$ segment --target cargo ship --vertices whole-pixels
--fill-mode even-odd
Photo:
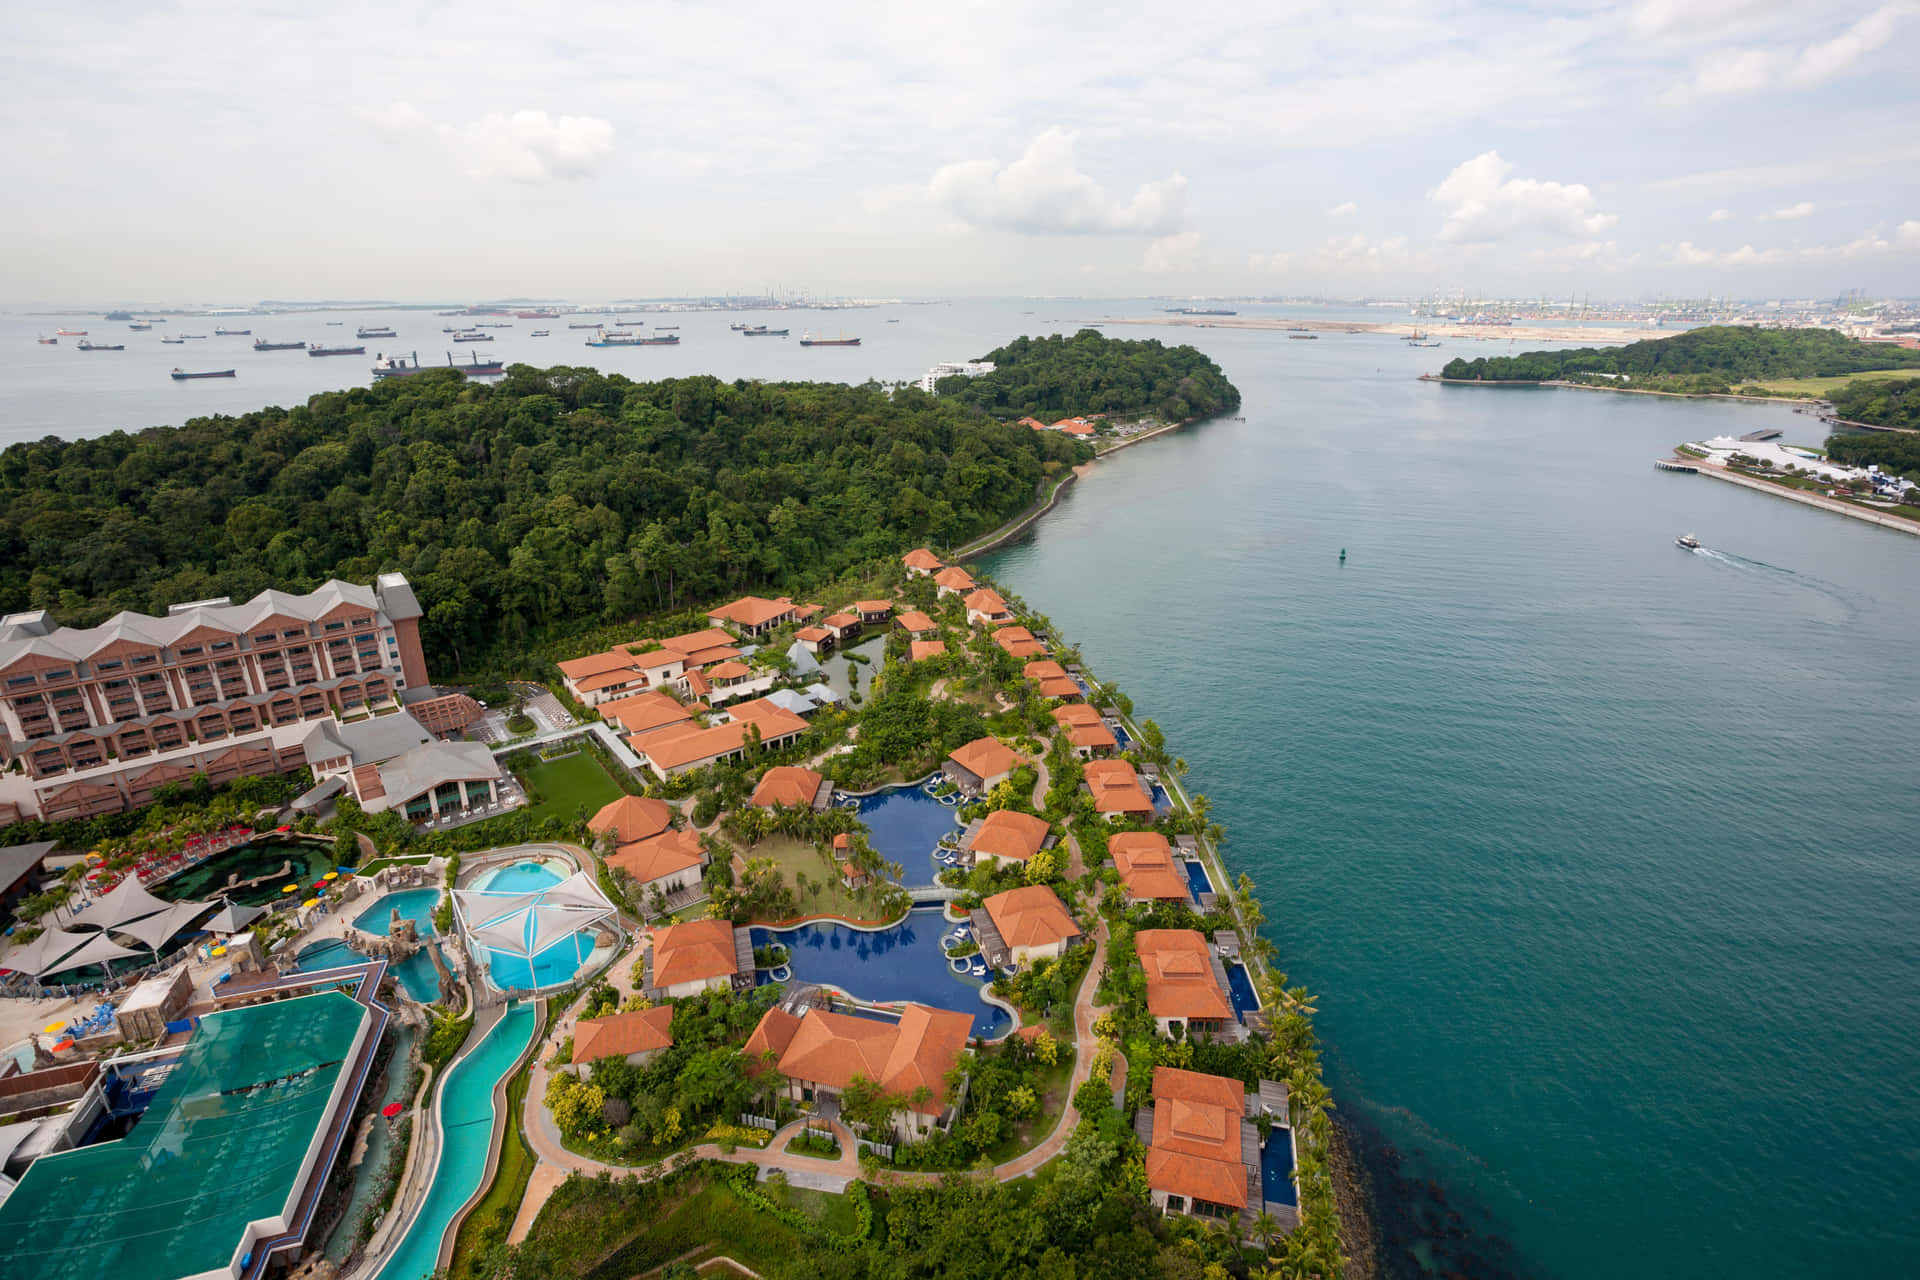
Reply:
[[[237,377],[235,370],[190,372],[175,368],[170,375],[172,379],[178,381],[202,379],[229,378]]]
[[[651,345],[677,345],[680,340],[678,334],[648,337],[638,336],[623,332],[602,330],[595,338],[588,339],[585,345],[592,347],[617,347]]]
[[[146,331],[151,330],[153,326],[151,322],[143,321],[136,321],[128,324],[128,329],[136,331]]]
[[[256,352],[290,350],[304,350],[307,346],[306,342],[272,343],[262,339],[256,339],[252,347]]]
[[[478,342],[490,342],[494,340],[493,335],[476,330],[472,330],[456,332],[451,336],[451,340],[471,343]]]
[[[519,319],[529,319],[548,320],[558,318],[558,313],[547,311],[518,311],[513,314]]]
[[[123,344],[93,344],[87,341],[81,341],[75,349],[83,351],[121,351],[125,349]]]
[[[216,328],[214,332],[215,336],[251,336],[251,329],[236,329]]]
[[[363,345],[343,346],[322,346],[316,345],[308,348],[308,356],[313,357],[356,355],[363,355],[365,349]]]
[[[543,329],[531,331],[530,337],[543,337],[550,336],[549,330]]]
[[[87,336],[88,331],[82,330],[71,330],[62,328],[56,330],[56,336],[78,336],[82,337]]]
[[[595,322],[577,323],[569,322],[568,329],[575,329],[596,330],[605,327],[603,322],[593,321]]]
[[[381,338],[389,338],[397,336],[394,330],[389,327],[383,326],[379,327],[361,327],[356,330],[356,338],[360,339]]]
[[[785,337],[789,335],[789,330],[785,328],[774,330],[763,326],[742,327],[739,331],[746,337],[769,336]]]
[[[58,345],[58,337],[45,337],[43,336],[36,339],[37,343],[41,345]]]
[[[184,338],[180,337],[168,337],[164,336],[160,339],[163,344],[180,345],[184,345]]]
[[[857,337],[850,338],[844,337],[833,338],[815,337],[803,335],[799,345],[803,347],[820,346],[847,347],[856,347],[861,345],[861,339]]]
[[[483,361],[471,353],[468,362],[456,363],[450,352],[446,366],[423,366],[416,352],[409,357],[380,357],[372,368],[372,374],[377,379],[410,376],[435,368],[452,368],[468,377],[495,375],[503,372],[503,363],[497,360]]]

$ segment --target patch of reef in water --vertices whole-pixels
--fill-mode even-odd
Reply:
[[[1338,1115],[1365,1186],[1376,1265],[1367,1272],[1388,1280],[1532,1280],[1537,1274],[1520,1260],[1512,1243],[1492,1230],[1492,1215],[1485,1205],[1444,1182],[1422,1148],[1401,1149],[1371,1123],[1349,1111]]]

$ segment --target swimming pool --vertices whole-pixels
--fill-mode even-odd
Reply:
[[[400,918],[414,922],[418,933],[425,935],[435,932],[431,916],[442,897],[442,891],[437,889],[410,889],[383,894],[353,920],[353,926],[363,932],[383,937],[390,936],[392,909],[398,909]]]
[[[1163,815],[1171,811],[1173,806],[1169,791],[1161,784],[1155,781],[1150,790],[1151,798],[1156,814]]]
[[[1260,1003],[1245,965],[1235,960],[1225,966],[1233,1005],[1237,1018],[1244,1023],[1245,1014],[1260,1008]]]
[[[1296,1191],[1291,1175],[1294,1168],[1292,1136],[1290,1129],[1277,1125],[1271,1130],[1262,1150],[1261,1162],[1263,1199],[1268,1202],[1292,1206],[1297,1204]]]
[[[440,1248],[451,1220],[480,1187],[492,1141],[494,1119],[493,1088],[514,1066],[537,1030],[538,1020],[530,1003],[515,1002],[482,1043],[450,1068],[439,1089],[436,1111],[444,1138],[431,1185],[415,1219],[380,1272],[377,1280],[424,1280],[436,1271]]]
[[[1203,864],[1197,860],[1182,860],[1194,905],[1199,905],[1201,893],[1213,893],[1213,887]]]
[[[903,882],[909,886],[933,884],[942,865],[935,860],[936,846],[943,836],[958,833],[957,808],[927,793],[920,783],[888,788],[857,800],[859,819],[869,827],[869,844],[886,860],[899,863],[903,869]]]
[[[835,988],[857,998],[877,1003],[910,1001],[971,1015],[975,1037],[993,1038],[1005,1033],[1012,1020],[1004,1010],[981,999],[980,984],[952,973],[940,939],[952,929],[939,907],[911,910],[904,921],[885,930],[863,931],[836,924],[812,923],[789,930],[754,929],[751,937],[756,948],[777,940],[788,947],[792,972],[797,980]]]
[[[408,996],[419,1003],[430,1003],[438,999],[440,992],[438,973],[429,954],[429,947],[424,947],[406,960],[390,964],[390,970]],[[296,970],[304,972],[361,963],[367,958],[349,947],[340,938],[330,938],[313,943],[301,949],[296,959]]]
[[[577,931],[562,937],[530,957],[487,947],[479,948],[487,958],[486,971],[489,983],[500,991],[537,989],[567,984],[590,957],[595,943],[593,931]],[[472,882],[471,889],[504,894],[531,894],[560,883],[574,868],[560,859],[528,860],[484,871]],[[537,926],[535,913],[530,912],[525,916],[522,938],[531,947]]]

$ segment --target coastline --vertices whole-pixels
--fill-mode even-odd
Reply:
[[[1302,330],[1311,332],[1403,336],[1416,334],[1459,339],[1570,342],[1604,345],[1625,344],[1647,339],[1675,336],[1679,331],[1618,327],[1578,327],[1547,325],[1488,326],[1404,321],[1342,321],[1257,317],[1196,317],[1172,316],[1119,318],[1101,321],[1106,325],[1134,325],[1200,328],[1226,328],[1266,331]]]
[[[1708,460],[1676,454],[1675,458],[1689,464],[1696,473],[1834,513],[1914,536],[1920,536],[1920,522],[1863,507],[1803,490],[1796,489],[1737,473]]]
[[[1750,403],[1809,406],[1828,402],[1816,398],[1773,396],[1752,396],[1733,393],[1683,392],[1641,388],[1596,385],[1557,379],[1541,380],[1508,380],[1452,379],[1436,374],[1422,374],[1418,380],[1448,385],[1488,388],[1517,387],[1564,389],[1688,399],[1716,399]],[[1878,430],[1899,430],[1895,428],[1868,428]],[[1848,423],[1859,427],[1868,425]]]

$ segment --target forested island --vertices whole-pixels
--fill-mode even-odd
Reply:
[[[1835,390],[1831,397],[1835,415],[1841,419],[1909,430],[1920,430],[1920,378],[1863,379],[1850,381],[1846,386]],[[1852,441],[1858,437],[1844,437]]]
[[[1829,437],[1825,446],[1829,457],[1836,462],[1858,467],[1878,465],[1883,472],[1899,475],[1920,484],[1920,434],[1873,433],[1836,435]],[[1909,389],[1904,391],[1899,403],[1907,415],[1913,415],[1920,406],[1920,396]],[[1920,428],[1920,421],[1912,421],[1913,427]]]
[[[1614,348],[1586,348],[1451,360],[1440,373],[1451,381],[1514,382],[1565,381],[1619,389],[1704,394],[1814,395],[1813,389],[1768,387],[1758,384],[1920,367],[1920,351],[1861,342],[1827,329],[1770,329],[1739,326],[1709,326]]]
[[[46,607],[65,625],[93,625],[122,609],[164,613],[169,603],[224,595],[243,600],[268,587],[305,592],[331,576],[362,582],[381,570],[404,570],[427,611],[422,637],[434,666],[452,671],[537,636],[755,589],[796,589],[923,542],[955,546],[1027,508],[1047,477],[1092,458],[1092,447],[1065,435],[1006,424],[961,399],[875,385],[726,383],[706,376],[641,383],[587,369],[515,367],[490,387],[442,371],[313,397],[306,404],[77,441],[39,440],[0,452],[0,613]],[[1165,388],[1137,380],[1137,367],[1169,356],[1158,342],[1110,342],[1096,337],[1076,358],[1087,377],[1101,381],[1114,412],[1162,412]],[[1210,396],[1239,398],[1222,377]]]
[[[1072,336],[1022,337],[979,358],[997,365],[993,373],[973,378],[955,376],[935,384],[940,397],[978,408],[999,418],[1033,416],[1049,421],[1064,415],[1154,417],[1169,423],[1221,414],[1239,406],[1240,394],[1212,359],[1190,346],[1168,347],[1156,340],[1114,340],[1092,329],[1083,329]]]

